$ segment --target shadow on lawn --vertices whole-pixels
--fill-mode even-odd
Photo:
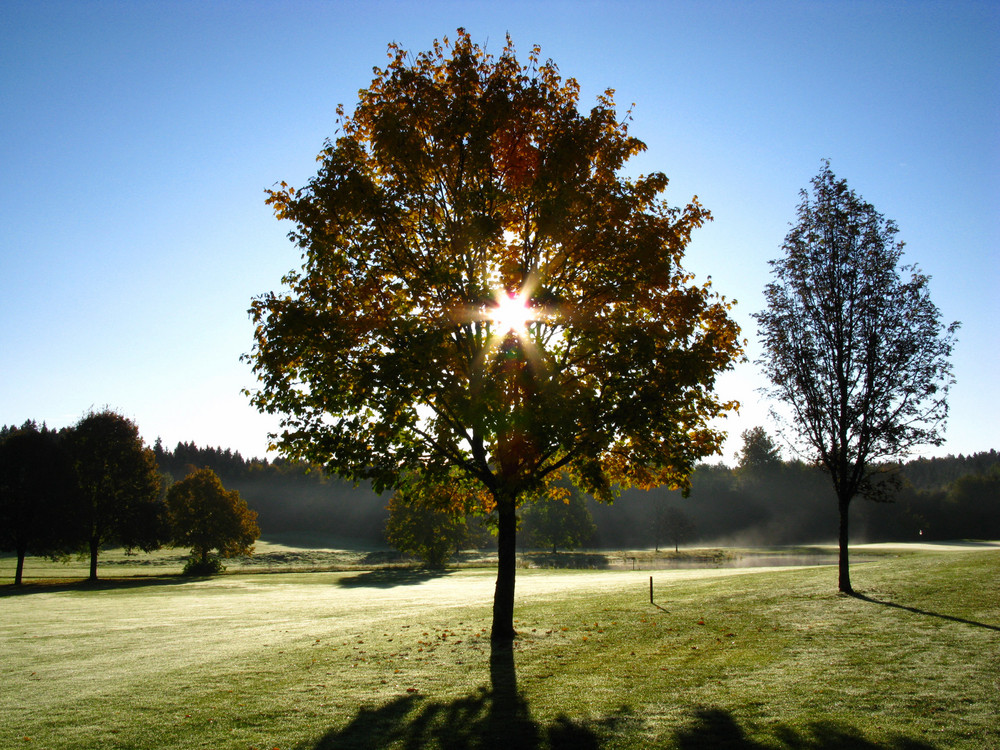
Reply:
[[[58,580],[37,582],[27,581],[21,585],[7,584],[0,585],[0,597],[78,591],[102,591],[173,585],[180,585],[194,581],[206,579],[201,578],[185,577],[178,575],[167,575],[165,576],[136,576],[125,578],[101,578],[96,581],[86,579],[67,581]]]
[[[441,569],[437,570],[410,568],[382,568],[359,573],[355,575],[341,577],[336,584],[343,587],[364,587],[387,588],[399,586],[416,584],[451,574],[454,569]]]
[[[666,747],[675,747],[681,750],[719,750],[726,748],[745,750],[769,750],[776,748],[815,750],[935,750],[935,746],[912,738],[898,736],[888,741],[867,739],[860,731],[848,725],[834,722],[815,722],[802,732],[783,726],[778,726],[774,731],[776,743],[760,743],[747,737],[742,729],[730,713],[721,709],[703,708],[695,712],[694,721],[687,727],[677,732],[673,739]]]
[[[439,747],[446,750],[596,750],[625,741],[628,746],[690,750],[794,750],[936,750],[934,745],[900,736],[887,743],[872,741],[851,726],[829,722],[816,722],[803,731],[778,726],[773,741],[761,743],[748,737],[729,711],[715,708],[699,708],[686,725],[671,736],[655,743],[642,733],[642,720],[626,706],[611,716],[597,720],[577,721],[562,714],[546,725],[533,718],[526,700],[517,689],[513,648],[494,645],[490,660],[491,687],[449,702],[434,701],[415,694],[405,695],[377,708],[361,708],[346,727],[330,731],[314,744],[301,746],[299,750],[344,750],[394,747],[409,748]]]
[[[490,659],[491,687],[449,702],[438,702],[413,694],[400,697],[378,708],[362,708],[346,727],[331,731],[313,745],[304,746],[313,750],[337,750],[381,748],[393,745],[405,748],[439,747],[448,750],[494,749],[511,750],[546,748],[561,750],[596,750],[601,747],[600,736],[612,734],[620,718],[616,717],[585,725],[562,716],[546,727],[532,719],[526,702],[517,689],[513,647],[493,646]]]
[[[855,591],[852,596],[857,599],[871,603],[902,610],[921,615],[939,618],[950,621],[1000,632],[1000,626],[993,625],[961,618],[954,616],[923,610],[889,601],[881,600]]]

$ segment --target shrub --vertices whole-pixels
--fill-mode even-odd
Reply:
[[[200,577],[218,575],[223,573],[226,569],[220,558],[213,556],[206,558],[192,556],[186,563],[182,572],[183,576]]]

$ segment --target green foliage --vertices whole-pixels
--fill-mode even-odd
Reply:
[[[846,181],[835,177],[827,164],[812,181],[813,197],[803,190],[796,223],[783,241],[784,256],[771,262],[774,281],[765,288],[767,310],[756,314],[764,353],[759,362],[772,384],[768,394],[790,410],[788,425],[802,450],[830,473],[840,507],[841,591],[851,591],[847,565],[847,508],[853,496],[879,488],[871,479],[885,461],[896,461],[920,444],[940,445],[947,412],[947,394],[952,381],[950,358],[958,323],[943,327],[937,307],[930,300],[927,277],[912,266],[900,266],[903,244],[895,240],[898,228],[848,188]]]
[[[738,470],[749,473],[762,472],[775,469],[781,462],[781,454],[778,446],[762,427],[757,426],[740,433],[744,443],[738,455]]]
[[[399,551],[416,556],[431,568],[442,568],[453,554],[468,546],[479,546],[484,540],[484,532],[481,524],[482,501],[469,486],[456,476],[452,482],[436,483],[421,477],[414,477],[390,499],[388,506],[389,514],[386,524],[385,535],[389,544]]]
[[[219,557],[213,556],[192,556],[185,563],[182,573],[183,576],[192,577],[206,577],[220,575],[225,572],[226,569]]]
[[[153,451],[145,447],[134,422],[110,410],[85,415],[65,436],[74,469],[78,491],[77,526],[78,543],[89,550],[91,562],[91,579],[96,580],[98,553],[103,546],[116,545],[150,551],[159,548],[169,537],[164,504],[160,500],[160,479]]]
[[[1000,454],[994,449],[967,455],[950,456],[927,458],[922,457],[908,462],[902,467],[902,472],[915,488],[922,490],[947,490],[955,482],[964,476],[987,474],[996,467],[1000,467]]]
[[[153,449],[161,470],[176,476],[185,476],[194,468],[209,467],[223,479],[229,481],[242,477],[264,467],[271,468],[267,460],[253,459],[245,460],[239,452],[219,447],[199,447],[193,442],[178,442],[172,451],[165,449],[158,438]]]
[[[445,471],[457,465],[490,489],[517,496],[567,464],[587,490],[605,497],[616,482],[683,483],[695,459],[716,449],[722,436],[706,422],[732,405],[719,403],[710,392],[716,373],[729,368],[741,350],[727,306],[679,267],[690,233],[709,217],[699,203],[672,209],[659,197],[668,182],[660,172],[632,181],[618,176],[629,157],[644,149],[615,111],[609,91],[586,116],[579,114],[576,81],[560,79],[553,64],[519,64],[510,45],[494,60],[461,32],[454,45],[412,57],[392,47],[393,60],[362,93],[354,114],[341,117],[341,136],[320,155],[321,169],[305,189],[284,188],[269,194],[278,216],[297,224],[291,236],[304,250],[304,270],[287,275],[288,293],[264,295],[252,303],[258,338],[251,359],[263,386],[252,397],[260,409],[284,415],[279,446],[289,454],[322,462],[350,476],[372,478],[377,490],[397,483],[406,466]],[[499,292],[525,294],[533,319],[522,337],[509,335],[490,318]]]
[[[223,558],[253,554],[253,544],[260,535],[260,530],[256,522],[256,513],[248,508],[238,492],[224,488],[219,478],[210,468],[194,470],[183,480],[171,486],[166,495],[174,546],[191,546],[193,556],[206,570],[211,566],[210,551],[216,549]]]
[[[597,528],[587,507],[585,497],[579,492],[568,491],[565,495],[549,495],[527,506],[522,513],[521,528],[527,539],[528,546],[550,549],[555,553],[558,549],[571,550],[586,546],[592,542]]]
[[[828,476],[818,468],[793,460],[734,469],[718,464],[700,464],[691,475],[691,497],[685,501],[679,492],[661,488],[649,491],[627,490],[610,506],[588,499],[587,506],[598,527],[593,545],[607,548],[637,548],[655,544],[650,527],[658,505],[676,505],[691,517],[702,540],[728,539],[733,543],[779,545],[828,542],[837,526],[836,499]],[[264,536],[289,532],[334,535],[368,548],[383,543],[387,515],[386,502],[365,486],[358,487],[315,466],[281,460],[239,459],[239,467],[231,468],[234,452],[220,448],[200,448],[191,443],[179,443],[177,451],[162,450],[158,458],[160,469],[182,477],[193,455],[220,474],[228,472],[227,488],[237,489],[250,507],[259,512],[258,522]],[[945,501],[950,489],[961,476],[988,474],[1000,461],[995,450],[968,455],[913,459],[899,468],[905,484],[892,504],[852,504],[852,541],[896,541],[1000,538],[1000,499],[954,504]],[[491,541],[488,532],[473,518],[468,527],[481,537],[466,544],[467,548],[481,548]],[[775,442],[763,428],[751,428],[747,433],[766,436],[771,447]]]
[[[290,236],[302,249],[304,267],[285,276],[286,289],[254,299],[255,347],[249,358],[261,384],[251,402],[283,419],[277,445],[287,456],[322,464],[347,477],[371,480],[376,491],[397,487],[415,470],[436,481],[458,468],[493,496],[496,507],[504,621],[512,614],[516,508],[566,472],[578,486],[606,501],[623,485],[685,484],[696,460],[719,450],[724,435],[709,423],[736,405],[720,401],[713,392],[715,378],[742,355],[738,327],[729,316],[730,304],[693,279],[680,265],[692,232],[711,217],[695,198],[685,208],[670,207],[662,197],[668,178],[658,171],[634,179],[622,176],[628,160],[646,147],[631,135],[608,90],[586,114],[579,112],[577,81],[561,78],[553,62],[540,64],[537,49],[521,64],[510,41],[497,58],[490,55],[460,30],[455,41],[412,56],[395,46],[350,115],[341,112],[339,136],[319,154],[320,172],[301,190],[283,184],[267,198],[278,217],[294,223]],[[514,329],[498,315],[502,300],[519,299],[525,324]]]

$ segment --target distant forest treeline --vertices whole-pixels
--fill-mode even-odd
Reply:
[[[821,470],[796,461],[772,460],[733,467],[703,463],[694,471],[690,496],[666,489],[625,491],[610,507],[588,499],[587,504],[596,526],[594,537],[584,546],[611,548],[673,546],[658,520],[667,506],[679,509],[695,525],[685,544],[797,544],[833,541],[837,528],[837,507],[829,479]],[[389,495],[378,496],[364,485],[358,486],[308,465],[280,460],[245,459],[237,452],[181,442],[170,452],[158,440],[153,449],[161,471],[178,481],[193,467],[214,469],[227,488],[238,490],[251,508],[257,511],[262,534],[314,534],[336,537],[343,542],[366,546],[383,545]],[[1000,538],[1000,455],[993,450],[964,456],[914,460],[900,467],[901,486],[893,503],[875,503],[860,498],[851,507],[852,541],[927,541],[966,538]]]

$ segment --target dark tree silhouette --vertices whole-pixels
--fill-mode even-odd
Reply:
[[[160,497],[160,479],[153,450],[145,447],[134,422],[110,410],[87,415],[67,432],[66,441],[73,466],[78,490],[77,538],[90,554],[90,580],[97,580],[98,555],[102,547],[113,544],[149,551],[160,548],[169,538],[165,507]]]
[[[5,433],[0,440],[0,550],[13,551],[17,557],[14,584],[21,585],[23,578],[25,555],[53,555],[65,549],[72,524],[74,482],[69,460],[55,432],[28,422],[19,429]]]
[[[256,344],[249,358],[261,383],[251,400],[261,411],[283,415],[277,446],[289,457],[315,462],[353,479],[370,479],[376,491],[395,487],[414,470],[437,480],[457,468],[488,492],[498,528],[498,568],[493,611],[493,639],[512,640],[518,508],[564,474],[599,499],[610,500],[619,486],[685,485],[696,460],[719,450],[723,434],[709,423],[736,404],[721,402],[713,392],[715,378],[742,354],[738,328],[729,316],[730,304],[693,279],[680,265],[692,232],[710,217],[696,199],[684,208],[669,207],[661,196],[668,179],[660,172],[627,179],[620,171],[645,145],[628,133],[629,118],[618,114],[609,90],[586,115],[579,112],[577,81],[561,78],[553,62],[540,64],[537,47],[522,65],[510,42],[495,59],[459,30],[456,41],[413,56],[391,44],[389,65],[377,73],[350,116],[341,111],[338,137],[320,153],[320,171],[302,190],[283,185],[268,197],[278,217],[296,223],[290,237],[303,249],[303,268],[284,277],[288,289],[253,300]]]
[[[783,241],[784,256],[771,262],[774,279],[766,288],[767,309],[756,315],[764,351],[759,363],[772,383],[767,393],[790,410],[789,424],[796,444],[829,473],[836,493],[840,518],[840,541],[839,589],[851,593],[848,554],[848,512],[851,501],[859,493],[874,497],[892,484],[875,479],[882,462],[896,461],[919,444],[940,445],[947,412],[947,392],[953,380],[949,360],[958,324],[942,325],[937,307],[930,300],[927,277],[912,266],[900,266],[903,244],[895,240],[898,228],[834,176],[828,162],[812,182],[813,196],[803,190],[797,222]]]
[[[738,470],[745,472],[755,472],[772,470],[781,466],[781,455],[779,447],[762,427],[757,426],[740,433],[744,442],[742,448],[738,454]]]
[[[680,542],[690,541],[694,537],[696,530],[696,525],[689,515],[682,510],[672,505],[667,505],[661,502],[656,502],[654,506],[653,529],[654,533],[655,549],[659,551],[660,541],[665,540],[673,544],[675,548],[675,553],[679,551]]]

